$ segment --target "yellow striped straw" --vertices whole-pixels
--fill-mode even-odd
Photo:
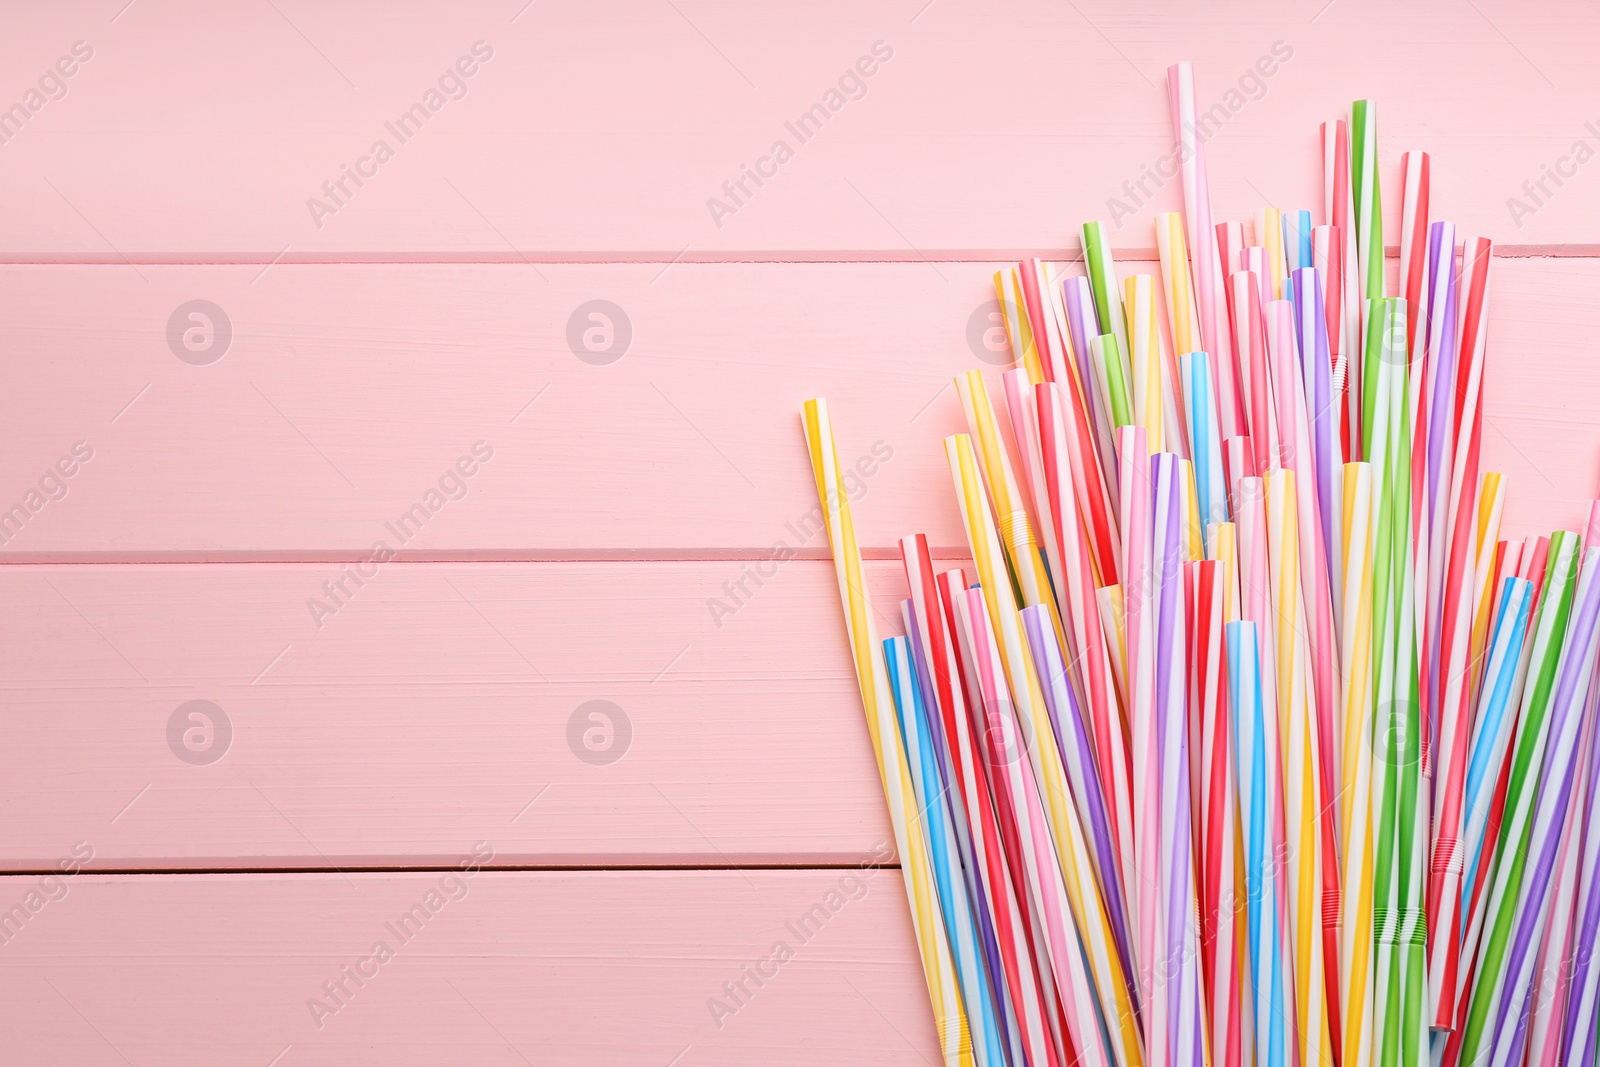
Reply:
[[[1165,445],[1163,418],[1164,401],[1162,371],[1162,349],[1158,307],[1154,295],[1153,279],[1149,274],[1132,275],[1124,280],[1124,304],[1126,308],[1134,421],[1145,428],[1148,448],[1152,454],[1162,451],[1182,452],[1182,447]]]
[[[998,535],[988,506],[971,438],[965,434],[945,438],[947,455],[974,562],[1016,710],[1034,734],[1028,752],[1052,834],[1071,909],[1107,1025],[1110,1061],[1120,1067],[1142,1067],[1143,1059],[1135,1016],[1075,804],[1071,801],[1065,772],[1003,560]],[[1085,1037],[1097,1032],[1097,1022],[1084,1027]],[[1093,1062],[1096,1058],[1081,1044],[1079,1050]]]
[[[1372,464],[1358,461],[1343,466],[1342,535],[1342,592],[1344,607],[1341,641],[1344,670],[1340,819],[1342,906],[1341,952],[1342,1000],[1342,1064],[1346,1067],[1369,1067],[1373,1062],[1374,973],[1372,964],[1374,888],[1373,820],[1371,807],[1373,678],[1371,673],[1374,509]]]
[[[884,788],[945,1067],[973,1067],[974,1061],[967,1018],[957,988],[956,973],[945,934],[921,818],[907,764],[865,578],[825,400],[813,399],[803,405],[804,425],[821,508],[825,516],[847,630],[868,727]]]
[[[1019,269],[1013,267],[995,272],[994,281],[997,295],[1016,364],[1026,370],[1031,384],[1036,384],[1044,380],[1041,356],[1029,319]]]
[[[1232,522],[1210,524],[1207,528],[1208,558],[1218,561],[1223,566],[1226,595],[1224,606],[1224,622],[1239,621],[1239,593],[1237,538],[1236,526]]]
[[[1180,355],[1203,349],[1200,338],[1183,218],[1178,212],[1157,214],[1154,224],[1166,299],[1176,352]]]
[[[1284,298],[1283,282],[1287,275],[1281,216],[1279,209],[1267,207],[1258,210],[1256,222],[1256,242],[1266,249],[1271,297],[1275,300]]]
[[[1055,615],[1055,605],[1048,572],[1042,557],[1039,543],[1032,529],[1024,498],[1001,440],[993,409],[981,371],[972,370],[956,377],[954,381],[971,434],[979,453],[983,481],[988,487],[997,517],[1005,552],[1022,593],[1023,606],[1047,605]],[[1057,622],[1058,638],[1065,639]]]
[[[1276,621],[1279,728],[1283,747],[1284,821],[1292,865],[1288,882],[1299,1044],[1301,1064],[1333,1063],[1326,1002],[1321,915],[1322,863],[1319,817],[1322,810],[1317,744],[1318,737],[1308,679],[1310,653],[1300,575],[1296,483],[1293,471],[1278,469],[1264,474],[1269,543],[1268,554]]]
[[[1478,508],[1473,619],[1469,648],[1470,679],[1472,683],[1469,693],[1469,707],[1476,707],[1477,685],[1481,675],[1477,667],[1482,663],[1493,607],[1495,592],[1489,581],[1499,534],[1505,499],[1505,487],[1500,472],[1487,472],[1481,476]]]
[[[1188,460],[1180,460],[1184,505],[1184,518],[1183,533],[1185,548],[1185,562],[1205,559],[1202,541],[1202,527],[1199,517],[1199,509],[1193,464]]]

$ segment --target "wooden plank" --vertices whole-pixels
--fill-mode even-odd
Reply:
[[[365,560],[380,539],[409,559],[768,558],[778,543],[815,558],[826,554],[821,536],[800,529],[816,498],[798,424],[799,403],[820,394],[832,403],[842,456],[870,471],[856,515],[864,545],[881,555],[904,533],[921,529],[948,555],[964,546],[939,438],[965,428],[949,377],[980,362],[993,263],[906,264],[594,266],[404,266],[226,267],[84,267],[0,269],[17,360],[0,400],[8,447],[0,455],[0,519],[16,504],[39,506],[0,524],[7,560]],[[1600,448],[1600,372],[1586,344],[1600,326],[1600,261],[1527,258],[1495,263],[1484,463],[1509,475],[1508,535],[1582,522]],[[173,310],[198,297],[224,307],[233,338],[219,361],[199,367],[175,357],[165,332]],[[618,361],[602,366],[580,360],[566,340],[573,312],[595,298],[615,302],[629,319],[632,342]],[[95,452],[85,465],[70,456],[79,440]],[[390,529],[410,512],[404,547]],[[494,457],[480,464],[471,451],[480,440]],[[64,456],[75,476],[49,478]],[[451,473],[464,457],[471,479]]]
[[[18,1062],[59,1062],[81,1067],[256,1065],[432,1064],[666,1065],[872,1063],[913,1065],[937,1061],[933,1025],[897,869],[855,869],[765,872],[428,873],[106,877],[83,873],[41,889],[38,876],[0,878],[0,900],[9,907],[38,892],[39,909],[8,933],[0,989],[12,1007],[6,1042]],[[750,995],[714,1019],[708,1000],[730,1001],[722,983],[742,981]],[[791,930],[814,906],[820,909],[802,942]],[[323,986],[342,980],[347,993],[334,1003]],[[744,977],[746,966],[768,973],[760,988]],[[470,863],[474,842],[463,840],[457,853]],[[390,950],[386,962],[373,954],[379,941]],[[780,940],[791,957],[774,964]],[[358,987],[346,969],[368,975]]]
[[[1600,28],[1600,11],[1485,1],[1469,12],[1443,0],[1405,5],[1359,0],[1262,10],[1240,2],[1178,10],[1158,0],[1053,3],[860,5],[838,0],[781,11],[700,0],[565,6],[498,0],[459,5],[330,6],[291,0],[239,12],[195,0],[125,7],[123,0],[84,0],[18,13],[0,50],[12,78],[0,106],[26,105],[5,131],[0,197],[9,207],[3,252],[14,261],[449,259],[696,258],[994,256],[998,250],[1070,249],[1083,219],[1111,216],[1113,196],[1136,207],[1113,237],[1124,249],[1152,249],[1151,216],[1179,203],[1178,183],[1145,176],[1172,147],[1164,70],[1180,58],[1198,61],[1201,105],[1222,107],[1209,151],[1218,218],[1249,218],[1268,196],[1280,207],[1320,206],[1316,126],[1365,93],[1379,101],[1384,180],[1397,198],[1400,151],[1424,147],[1434,154],[1437,207],[1464,227],[1526,250],[1600,247],[1595,169],[1562,162],[1579,139],[1596,148],[1600,75],[1585,50]],[[760,188],[747,179],[731,216],[707,207],[748,165],[769,171]],[[1573,176],[1532,199],[1523,189],[1548,163]],[[803,141],[788,127],[815,105],[834,108]],[[420,103],[427,121],[394,133],[388,127]],[[864,57],[873,74],[830,97]],[[1386,217],[1391,245],[1398,241],[1398,199]],[[460,59],[474,73],[439,87]],[[64,55],[74,76],[47,80]],[[763,164],[782,140],[793,158]],[[1524,218],[1509,208],[1512,196],[1537,209]],[[70,54],[79,40],[94,54],[80,64]],[[366,170],[359,187],[344,167]]]
[[[736,561],[692,563],[386,564],[317,627],[306,602],[340,574],[333,564],[0,567],[0,685],[8,711],[0,870],[45,870],[76,840],[92,841],[98,869],[375,867],[441,862],[468,839],[493,839],[501,863],[525,865],[721,865],[839,863],[891,838],[841,624],[831,565],[793,560],[754,586]],[[897,563],[868,565],[885,635],[897,632],[904,578]],[[728,596],[726,584],[744,581],[746,596]]]

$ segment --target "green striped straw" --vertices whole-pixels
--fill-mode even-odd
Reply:
[[[1402,300],[1379,297],[1369,302],[1374,327],[1367,336],[1364,401],[1369,454],[1382,478],[1378,499],[1374,584],[1373,662],[1377,665],[1373,748],[1384,760],[1374,799],[1378,813],[1374,875],[1374,918],[1377,988],[1390,992],[1377,999],[1374,1026],[1381,1063],[1410,1067],[1428,1067],[1428,1034],[1424,1011],[1426,973],[1424,899],[1428,814],[1421,784],[1420,729],[1414,575],[1410,529],[1410,431],[1407,398],[1406,309]]]
[[[1530,684],[1524,692],[1495,860],[1484,928],[1463,1037],[1460,1063],[1474,1064],[1487,1055],[1494,1007],[1499,1003],[1504,986],[1506,956],[1525,870],[1534,807],[1548,739],[1551,700],[1576,588],[1580,537],[1568,531],[1555,531],[1550,538],[1548,575],[1540,603],[1529,671]]]
[[[1096,363],[1096,368],[1106,382],[1113,427],[1118,428],[1132,424],[1134,420],[1120,347],[1117,338],[1111,334],[1104,334],[1091,342],[1091,350]]]
[[[1376,299],[1385,296],[1383,229],[1379,180],[1375,104],[1368,99],[1353,102],[1350,141],[1352,157],[1351,169],[1356,215],[1357,247],[1361,277],[1365,280],[1364,291],[1368,298]]]
[[[1132,380],[1127,325],[1110,245],[1102,223],[1096,220],[1082,225],[1082,239],[1086,270],[1100,328],[1116,337],[1122,376],[1125,383]]]

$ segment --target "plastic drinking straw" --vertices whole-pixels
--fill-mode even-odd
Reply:
[[[1595,947],[1600,935],[1600,742],[1591,737],[1588,765],[1581,770],[1587,777],[1586,803],[1572,817],[1582,817],[1588,830],[1582,837],[1580,871],[1573,931],[1576,950],[1571,957],[1570,978],[1566,1011],[1562,1026],[1561,1063],[1574,1067],[1595,1067],[1600,1034],[1597,1025],[1597,1006],[1600,1002],[1600,969],[1595,960]],[[1591,702],[1596,694],[1591,690]]]
[[[1155,233],[1162,274],[1163,288],[1175,352],[1181,354],[1203,349],[1204,344],[1199,326],[1183,220],[1179,212],[1159,213],[1155,220]]]
[[[1279,819],[1275,715],[1269,710],[1261,689],[1261,659],[1256,624],[1248,621],[1227,623],[1229,693],[1234,748],[1237,753],[1237,787],[1246,859],[1245,869],[1248,895],[1249,950],[1255,1049],[1260,1067],[1293,1067],[1297,1063],[1294,1024],[1296,1012],[1290,965],[1279,937],[1283,909],[1275,871],[1281,863],[1280,840],[1272,832]]]
[[[1168,68],[1169,104],[1175,138],[1178,144],[1188,241],[1200,331],[1200,343],[1197,347],[1215,357],[1219,420],[1223,437],[1240,433],[1232,349],[1224,281],[1229,270],[1217,244],[1204,153],[1204,142],[1199,126],[1193,71],[1191,64],[1183,61]],[[1180,352],[1194,350],[1180,346]]]
[[[983,845],[973,848],[973,821],[979,813],[967,808],[958,783],[957,764],[962,756],[958,747],[959,738],[947,735],[936,684],[928,659],[929,642],[924,639],[915,600],[901,600],[901,620],[906,626],[906,638],[910,653],[910,661],[926,717],[926,735],[938,765],[940,795],[950,810],[950,826],[954,830],[960,868],[986,974],[986,988],[995,1009],[995,1026],[1002,1042],[1002,1061],[1013,1063],[1025,1058],[1022,1030],[1005,976],[1016,964],[1014,945],[999,938],[994,923],[994,911],[989,906],[989,889],[984,883],[984,871],[978,861]],[[969,995],[963,989],[963,1004]],[[974,1054],[982,1046],[974,1044]],[[904,711],[896,701],[896,710]]]
[[[1527,684],[1523,694],[1520,721],[1511,758],[1504,813],[1484,911],[1484,921],[1461,1043],[1462,1063],[1487,1063],[1499,1044],[1499,1019],[1507,991],[1507,950],[1524,881],[1535,818],[1535,801],[1551,741],[1560,665],[1570,646],[1562,644],[1573,608],[1577,537],[1562,530],[1553,535],[1551,586],[1539,611]]]
[[[1020,495],[1026,509],[1029,504],[1037,508],[1036,497],[1043,473],[1038,468],[1039,449],[1037,416],[1032,400],[1035,384],[1029,382],[1026,373],[1018,367],[1002,372],[1001,376],[1007,413],[1009,419],[1018,462],[1022,472],[1023,483]],[[1031,525],[1038,526],[1039,522],[1035,521]],[[1029,518],[1037,519],[1036,513]]]
[[[1185,599],[1183,588],[1183,494],[1178,457],[1170,452],[1152,456],[1152,582],[1147,614],[1155,614],[1155,705],[1160,757],[1160,805],[1159,828],[1162,913],[1159,920],[1162,949],[1155,983],[1167,987],[1168,1026],[1163,1036],[1167,1051],[1162,1063],[1204,1065],[1208,1058],[1200,976],[1201,960],[1195,919],[1198,915],[1193,848],[1194,838],[1187,712]]]
[[[1126,721],[1117,700],[1112,663],[1104,637],[1086,537],[1062,464],[1069,440],[1063,425],[1063,405],[1057,386],[1042,385],[1035,388],[1045,486],[1044,499],[1049,518],[1045,526],[1045,541],[1055,549],[1052,573],[1056,576],[1057,600],[1062,607],[1071,650],[1077,662],[1081,688],[1089,704],[1097,766],[1104,792],[1110,799],[1113,832],[1117,847],[1119,884],[1126,888],[1133,866],[1131,766],[1126,737]],[[1125,912],[1132,909],[1125,896]],[[1133,974],[1131,961],[1124,970]]]
[[[1323,158],[1326,219],[1335,227],[1339,253],[1341,285],[1339,291],[1340,324],[1336,354],[1345,356],[1348,436],[1347,461],[1364,459],[1361,447],[1364,437],[1361,423],[1361,399],[1364,394],[1362,379],[1362,355],[1365,350],[1362,261],[1359,257],[1357,235],[1358,228],[1351,171],[1351,156],[1348,123],[1342,119],[1322,124]]]
[[[1492,795],[1501,776],[1515,729],[1528,647],[1527,641],[1534,589],[1528,580],[1509,575],[1503,583],[1485,666],[1461,808],[1458,852],[1462,868],[1462,882],[1454,900],[1443,897],[1436,911],[1430,911],[1433,937],[1465,944],[1468,903],[1473,896],[1477,873],[1487,867],[1495,845],[1485,837],[1490,820]],[[1473,953],[1458,946],[1455,972],[1444,972],[1451,984],[1447,992],[1459,1010],[1450,1020],[1452,1029],[1460,1017],[1460,991]]]
[[[1243,1067],[1248,1047],[1243,1022],[1243,958],[1240,951],[1241,938],[1247,935],[1247,899],[1239,880],[1243,859],[1238,823],[1236,772],[1229,716],[1225,642],[1227,565],[1214,559],[1194,563],[1191,704],[1199,723],[1201,813],[1197,838],[1201,932],[1202,983],[1209,1011],[1210,1060],[1214,1067]]]
[[[995,929],[994,912],[989,906],[989,890],[984,883],[984,868],[979,862],[983,841],[974,849],[974,820],[979,814],[967,807],[957,774],[961,737],[949,736],[939,700],[939,685],[927,656],[932,644],[923,637],[923,624],[918,619],[916,600],[901,600],[901,621],[905,624],[912,668],[925,715],[926,735],[938,767],[939,787],[950,812],[950,827],[955,830],[955,848],[982,954],[989,992],[995,1007],[995,1025],[1003,1045],[1003,1058],[1013,1063],[1024,1057],[1021,1027],[1006,979],[1006,969],[1016,966],[1013,943],[1002,944]]]
[[[1324,311],[1331,365],[1331,378],[1333,382],[1335,439],[1340,450],[1341,463],[1351,460],[1351,405],[1349,395],[1349,359],[1344,331],[1343,290],[1345,286],[1341,231],[1335,226],[1318,226],[1313,229],[1313,264],[1323,283]]]
[[[885,661],[914,787],[932,862],[932,871],[964,1005],[975,1023],[973,1052],[980,1067],[1004,1067],[1005,1051],[965,883],[958,873],[960,859],[942,782],[938,773],[917,678],[912,667],[909,642],[902,636],[883,640]]]
[[[1029,607],[1020,612],[1041,682],[1041,686],[1082,825],[1088,828],[1091,860],[1098,878],[1124,974],[1129,973],[1128,930],[1116,846],[1106,802],[1094,761],[1094,753],[1067,671],[1050,613],[1042,607]]]
[[[1041,357],[1023,294],[1021,272],[1016,268],[1006,268],[995,273],[994,278],[997,297],[1016,364],[1026,370],[1031,380],[1043,380]]]
[[[1151,564],[1149,459],[1143,427],[1133,426],[1118,430],[1118,447],[1121,458],[1121,522],[1123,573],[1121,630],[1124,644],[1124,688],[1132,750],[1135,865],[1130,881],[1138,887],[1132,895],[1135,912],[1135,957],[1141,965],[1137,977],[1147,1050],[1164,1049],[1168,1016],[1166,988],[1157,984],[1155,969],[1160,956],[1160,822],[1160,754],[1156,729],[1154,619],[1151,607]]]
[[[1313,267],[1311,237],[1312,231],[1311,214],[1310,210],[1282,211],[1282,234],[1287,278],[1291,279],[1297,270]]]
[[[1519,851],[1506,856],[1502,868],[1527,867],[1517,892],[1490,904],[1494,923],[1485,946],[1463,1043],[1463,1058],[1474,1064],[1487,1052],[1491,1067],[1520,1064],[1526,1035],[1525,1016],[1538,944],[1548,917],[1549,896],[1562,824],[1567,815],[1576,765],[1576,755],[1600,627],[1600,547],[1585,553],[1571,625],[1566,637],[1547,726],[1548,739],[1542,765],[1531,768],[1540,781],[1522,796],[1530,799],[1536,790],[1537,802],[1519,840],[1514,821],[1506,843],[1520,842]],[[1488,989],[1495,993],[1495,1002],[1480,1004],[1477,997]],[[1497,877],[1495,889],[1506,883]]]
[[[1455,229],[1452,223],[1442,222],[1430,226],[1427,267],[1428,311],[1425,331],[1419,330],[1428,352],[1426,392],[1429,398],[1426,495],[1431,541],[1428,558],[1429,641],[1424,653],[1430,657],[1432,675],[1437,677],[1439,618],[1442,608],[1445,572],[1451,533],[1448,512],[1455,434],[1453,407],[1457,345],[1457,275],[1455,269]]]
[[[1105,402],[1106,395],[1093,355],[1092,340],[1103,333],[1095,308],[1092,288],[1088,278],[1080,276],[1065,278],[1062,283],[1062,302],[1065,308],[1083,406],[1088,416],[1097,457],[1111,457],[1113,453],[1113,429],[1110,412]]]
[[[1376,988],[1388,994],[1375,1000],[1374,1033],[1378,1062],[1419,1066],[1426,1057],[1424,885],[1429,817],[1421,777],[1421,734],[1416,666],[1414,584],[1410,511],[1410,434],[1408,426],[1404,302],[1385,298],[1374,303],[1366,353],[1364,430],[1378,488],[1374,599],[1375,759],[1382,762],[1375,793],[1375,864]]]
[[[1118,429],[1136,422],[1132,399],[1129,389],[1125,360],[1121,354],[1119,343],[1114,335],[1106,334],[1091,341],[1091,352],[1105,384],[1107,405],[1112,415],[1113,428]]]
[[[1166,435],[1163,422],[1162,383],[1162,365],[1159,320],[1154,294],[1153,278],[1146,274],[1129,276],[1124,282],[1124,305],[1128,320],[1128,355],[1132,371],[1131,384],[1133,421],[1144,427],[1152,451],[1163,450]]]
[[[1251,274],[1258,289],[1259,302],[1264,307],[1278,298],[1278,287],[1274,285],[1272,272],[1275,268],[1268,249],[1260,244],[1245,247],[1241,254],[1241,265],[1240,270]]]
[[[1125,381],[1131,378],[1131,367],[1128,357],[1130,350],[1126,319],[1111,249],[1102,223],[1097,220],[1083,223],[1082,236],[1086,272],[1094,298],[1097,316],[1101,329],[1116,338],[1117,352],[1121,358],[1121,371]]]
[[[1296,474],[1293,497],[1297,506],[1296,541],[1307,647],[1312,721],[1316,732],[1318,758],[1314,768],[1319,775],[1321,796],[1333,797],[1338,774],[1336,717],[1338,658],[1337,636],[1332,611],[1331,575],[1328,566],[1318,493],[1319,482],[1292,302],[1284,299],[1268,306],[1270,371],[1283,444],[1282,467]],[[1329,930],[1325,958],[1337,961],[1338,868],[1330,861],[1320,867],[1325,880],[1323,908]],[[1336,817],[1332,808],[1318,806],[1322,854],[1331,857],[1336,851]],[[1337,981],[1329,983],[1328,1001],[1336,1013]]]
[[[975,635],[966,576],[958,569],[939,573],[935,582],[947,632],[955,641],[957,674],[965,693],[977,766],[983,768],[993,815],[998,826],[1003,855],[1008,868],[1024,941],[1030,946],[1034,967],[1033,980],[1054,1053],[1063,1065],[1072,1063],[1080,1055],[1072,1042],[1068,1016],[1058,996],[1058,981],[1065,981],[1071,990],[1071,975],[1057,977],[1044,915],[1027,879],[1031,836],[1026,842],[1018,829],[1030,825],[1025,810],[1020,816],[1013,806],[1007,778],[1001,775],[1001,765],[1017,739],[1008,730],[1017,723],[1014,714],[1007,716],[999,707],[1000,695],[991,684],[986,690]],[[979,623],[988,631],[980,604]],[[987,674],[992,680],[997,674],[991,666]]]
[[[1237,436],[1224,439],[1222,446],[1222,462],[1230,516],[1237,516],[1238,510],[1235,491],[1241,478],[1254,476],[1258,473],[1254,460],[1254,451],[1252,443],[1247,436]]]
[[[1266,496],[1269,572],[1275,616],[1278,712],[1282,744],[1285,834],[1289,847],[1288,911],[1292,936],[1300,1063],[1332,1063],[1328,971],[1325,959],[1323,871],[1325,839],[1320,830],[1324,813],[1331,817],[1331,808],[1324,808],[1317,725],[1309,675],[1308,620],[1302,592],[1298,524],[1297,479],[1291,470],[1271,470],[1262,477]],[[1332,994],[1338,996],[1336,959]],[[1335,893],[1332,918],[1339,917]],[[1334,926],[1333,948],[1337,951],[1338,937]]]
[[[1081,381],[1075,381],[1055,384],[1062,403],[1059,409],[1066,427],[1067,451],[1073,489],[1085,518],[1085,527],[1096,573],[1102,584],[1116,584],[1118,571],[1116,539],[1110,522],[1115,500],[1108,488],[1105,464],[1111,460],[1113,446],[1108,433],[1103,450],[1097,445],[1086,402],[1087,393]]]
[[[1357,254],[1363,285],[1363,294],[1368,300],[1385,297],[1383,229],[1377,145],[1375,104],[1369,100],[1359,100],[1352,103],[1350,128],[1351,182],[1355,210]]]
[[[980,461],[980,467],[990,494],[1006,554],[1026,606],[1045,603],[1051,598],[1048,575],[1026,510],[1025,501],[1002,443],[981,371],[972,370],[955,377],[955,384]]]
[[[1430,206],[1430,156],[1424,151],[1407,151],[1402,154],[1403,197],[1400,248],[1400,295],[1405,298],[1410,314],[1408,320],[1408,346],[1411,351],[1418,351],[1417,337],[1428,318],[1430,288],[1427,281],[1429,252]]]
[[[971,440],[965,434],[946,438],[946,450],[975,565],[1017,716],[1033,733],[1028,755],[1048,820],[1071,908],[1107,1022],[1108,1054],[1119,1067],[1138,1067],[1142,1064],[1135,1017],[1076,811],[1070,803],[1063,764],[1050,727],[1037,674],[1022,636],[1018,612],[1000,549],[999,540],[983,489]]]
[[[1542,939],[1538,942],[1533,985],[1528,1002],[1532,1017],[1528,1031],[1526,1061],[1529,1067],[1561,1067],[1562,1025],[1568,1007],[1571,975],[1575,962],[1572,957],[1579,861],[1585,835],[1591,759],[1596,714],[1600,709],[1600,688],[1596,684],[1596,669],[1591,663],[1586,684],[1581,730],[1576,749],[1569,806],[1560,828],[1546,921]]]
[[[1208,558],[1219,563],[1222,569],[1223,597],[1223,617],[1225,622],[1237,621],[1239,614],[1239,596],[1236,527],[1233,522],[1212,524],[1207,531]]]
[[[1199,518],[1197,489],[1195,483],[1194,465],[1189,459],[1179,459],[1183,507],[1182,530],[1183,557],[1186,562],[1198,561],[1204,558],[1202,525]]]
[[[1018,893],[1026,894],[1043,931],[1065,1027],[1063,1060],[1070,1064],[1079,1056],[1108,1055],[1095,1017],[1094,990],[1079,944],[1079,929],[1075,926],[1066,887],[1030,762],[1023,754],[1040,740],[1007,695],[1003,667],[979,589],[965,590],[965,605],[956,624],[971,631],[966,636],[975,655],[985,726],[986,756],[994,777],[1001,818],[1011,824],[1019,845],[1014,869],[1024,875]]]
[[[1229,278],[1233,293],[1234,324],[1241,369],[1241,380],[1246,389],[1246,412],[1250,438],[1254,446],[1254,464],[1257,471],[1264,471],[1279,463],[1281,448],[1268,366],[1266,327],[1258,282],[1254,273],[1241,271]]]
[[[1019,279],[1040,364],[1041,377],[1037,379],[1030,378],[1030,384],[1037,384],[1038,380],[1054,381],[1065,367],[1067,335],[1063,328],[1064,310],[1058,307],[1056,296],[1059,290],[1050,283],[1048,266],[1036,257],[1023,261],[1018,268]]]
[[[1288,275],[1288,265],[1284,245],[1283,220],[1279,210],[1270,206],[1257,209],[1255,234],[1258,245],[1264,249],[1266,270],[1262,274],[1260,279],[1269,293],[1263,297],[1263,303],[1273,300],[1284,299],[1283,285]]]
[[[1227,491],[1223,470],[1219,423],[1210,371],[1210,359],[1205,352],[1192,351],[1180,357],[1180,362],[1189,431],[1191,435],[1190,450],[1194,458],[1194,469],[1200,521],[1205,525],[1228,521]]]
[[[1543,734],[1559,656],[1570,615],[1578,570],[1578,537],[1559,530],[1548,540],[1549,555],[1536,550],[1523,564],[1530,569],[1537,560],[1539,581],[1530,585],[1531,633],[1524,641],[1508,706],[1518,711],[1515,719],[1501,727],[1506,735],[1499,753],[1490,752],[1490,759],[1498,757],[1499,778],[1483,778],[1474,797],[1473,768],[1469,768],[1466,837],[1468,850],[1461,905],[1466,926],[1461,953],[1462,960],[1482,961],[1480,949],[1494,916],[1489,905],[1494,887],[1508,861],[1505,842],[1511,839],[1517,800],[1528,786],[1526,764],[1537,766],[1543,757]],[[1459,968],[1456,1026],[1459,1038],[1468,1018],[1468,994],[1477,978],[1476,966]],[[1520,753],[1525,768],[1521,777],[1514,775]]]
[[[1341,788],[1339,796],[1343,922],[1340,950],[1342,1036],[1339,1045],[1344,1067],[1363,1067],[1373,1062],[1374,974],[1372,964],[1374,929],[1374,874],[1372,789],[1374,712],[1372,661],[1372,623],[1374,568],[1374,488],[1372,465],[1363,462],[1347,464],[1344,469],[1342,511],[1342,575],[1344,610],[1341,629],[1342,660],[1344,669]]]
[[[893,710],[893,704],[861,564],[861,559],[824,399],[807,400],[803,408],[804,423],[819,499],[826,519],[845,620],[870,735],[884,788],[944,1061],[948,1065],[974,1063],[966,1014],[959,996],[953,962],[945,940],[922,825]]]
[[[1036,976],[1034,958],[990,797],[989,767],[973,739],[965,688],[958,677],[956,647],[940,597],[926,538],[916,534],[900,541],[915,620],[915,638],[921,647],[935,699],[929,706],[936,709],[950,747],[952,778],[971,827],[971,848],[981,894],[975,894],[989,917],[999,952],[1007,1003],[1016,1016],[1014,1031],[1030,1064],[1055,1066],[1059,1060]],[[964,581],[956,571],[956,584],[964,596]]]
[[[1464,867],[1462,853],[1463,807],[1473,724],[1470,680],[1478,667],[1471,655],[1472,612],[1479,592],[1477,568],[1481,561],[1476,536],[1457,553],[1452,553],[1444,584],[1439,685],[1440,731],[1436,816],[1428,892],[1428,913],[1436,931],[1452,931],[1452,936],[1432,936],[1429,955],[1430,1025],[1436,1029],[1452,1029],[1456,1012],[1455,991],[1459,961],[1459,905]],[[1488,475],[1480,489],[1480,497],[1497,495],[1498,475]],[[1479,515],[1463,510],[1459,518],[1477,528]]]
[[[1341,617],[1342,582],[1339,561],[1341,554],[1339,539],[1342,531],[1342,452],[1339,440],[1339,398],[1334,388],[1321,277],[1316,268],[1303,268],[1294,272],[1293,299],[1295,337],[1300,359],[1311,455],[1301,466],[1315,473],[1316,504],[1322,537],[1325,572],[1332,591],[1331,615],[1336,631]],[[1338,749],[1333,752],[1337,766]]]

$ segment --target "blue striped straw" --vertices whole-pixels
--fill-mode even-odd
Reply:
[[[1228,647],[1231,715],[1237,759],[1238,794],[1246,848],[1246,877],[1249,902],[1248,932],[1255,1041],[1258,1067],[1290,1067],[1294,1038],[1287,1021],[1294,1016],[1294,1007],[1285,992],[1288,976],[1279,933],[1283,910],[1278,894],[1276,872],[1280,857],[1273,855],[1271,828],[1275,817],[1270,762],[1278,757],[1276,751],[1268,752],[1265,709],[1261,691],[1261,668],[1257,627],[1254,622],[1232,622],[1225,625]]]
[[[928,841],[947,939],[954,958],[962,997],[971,1025],[974,1053],[979,1067],[1006,1067],[1007,1059],[964,879],[953,875],[960,862],[945,789],[942,785],[928,731],[926,711],[911,660],[908,640],[902,636],[883,640],[885,662],[921,817]]]

